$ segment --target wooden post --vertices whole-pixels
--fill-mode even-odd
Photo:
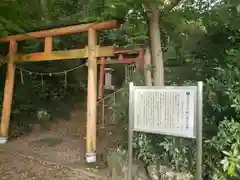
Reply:
[[[144,62],[143,49],[141,49],[143,48],[139,49],[139,53],[138,57],[136,61],[136,68],[138,71],[139,72],[143,74],[144,74]]]
[[[99,100],[103,98],[104,92],[104,78],[105,72],[104,67],[105,69],[105,64],[104,64],[105,62],[105,58],[103,57],[101,57],[100,73],[99,80],[99,85],[98,94],[98,98]]]
[[[11,111],[12,99],[14,84],[15,70],[14,59],[13,59],[17,50],[17,45],[16,41],[12,40],[11,39],[9,46],[9,60],[7,70],[6,80],[5,82],[4,95],[2,112],[1,125],[1,138],[0,143],[6,143],[8,138],[8,134],[10,121]]]
[[[52,37],[46,37],[44,43],[44,52],[47,53],[51,53],[52,51]]]
[[[96,132],[97,112],[97,64],[96,53],[97,41],[96,30],[92,28],[91,27],[88,31],[88,60],[88,85],[87,106],[87,128],[86,133],[87,131],[86,144],[86,161],[89,163],[96,162]]]

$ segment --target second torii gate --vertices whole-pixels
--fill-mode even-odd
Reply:
[[[76,25],[45,30],[35,32],[31,32],[26,34],[14,35],[0,38],[0,43],[9,43],[9,56],[7,69],[7,73],[4,91],[4,95],[2,112],[0,133],[1,143],[7,142],[8,138],[8,134],[10,122],[12,99],[14,85],[15,71],[15,62],[28,62],[45,61],[70,59],[83,58],[88,58],[88,84],[87,107],[86,149],[86,162],[92,162],[96,161],[96,133],[97,111],[97,63],[98,57],[110,56],[114,56],[114,50],[112,46],[101,47],[97,46],[97,31],[100,30],[114,29],[119,28],[121,23],[116,20],[109,20],[109,21],[86,23],[88,24],[80,24]],[[83,32],[88,31],[88,46],[84,49],[75,49],[63,51],[52,51],[52,37]],[[17,45],[19,41],[27,40],[27,39],[35,38],[44,39],[44,52],[27,54],[17,54]]]

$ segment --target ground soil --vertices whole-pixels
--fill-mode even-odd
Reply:
[[[74,180],[89,179],[85,177],[81,177],[81,174],[76,171],[70,169],[62,166],[45,163],[44,161],[37,160],[33,158],[24,156],[20,154],[16,153],[9,152],[2,150],[1,149],[0,160],[0,168],[1,180]]]
[[[1,180],[32,180],[30,179],[39,180],[62,180],[66,179],[73,180],[101,179],[105,179],[104,174],[105,169],[98,170],[99,166],[90,167],[85,163],[84,156],[84,143],[86,124],[85,116],[86,117],[85,111],[78,107],[71,113],[70,119],[66,121],[60,119],[55,123],[51,125],[50,129],[46,130],[34,129],[32,133],[10,141],[6,144],[0,146],[0,172]],[[117,126],[107,126],[104,128],[98,130],[97,144],[97,154],[103,154],[112,148],[122,140],[122,130]],[[61,139],[50,145],[42,144],[44,138]],[[100,165],[102,162],[98,158]]]

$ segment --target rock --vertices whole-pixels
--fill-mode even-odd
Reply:
[[[172,170],[172,169],[165,166],[160,165],[158,166],[155,164],[151,164],[150,166],[149,164],[147,168],[148,174],[152,180],[191,180],[193,178],[191,174],[189,173],[177,172]]]
[[[106,160],[108,165],[109,175],[111,180],[127,180],[128,166],[128,159],[127,152],[123,150],[119,149],[108,153]],[[132,180],[148,180],[149,178],[146,170],[144,167],[143,163],[137,160],[134,160],[132,166]]]

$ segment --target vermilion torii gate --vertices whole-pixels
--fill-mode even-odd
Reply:
[[[86,147],[86,158],[87,162],[94,161],[96,158],[96,133],[97,111],[97,61],[99,57],[110,56],[114,56],[114,50],[112,46],[108,46],[102,47],[97,46],[97,31],[102,30],[112,29],[119,28],[121,23],[117,20],[109,20],[109,21],[86,23],[88,24],[81,24],[45,30],[35,32],[31,32],[26,34],[14,35],[0,38],[0,43],[9,43],[9,59],[7,69],[7,73],[4,92],[3,106],[2,111],[0,134],[3,141],[1,142],[3,143],[7,142],[10,122],[12,99],[14,85],[15,67],[15,63],[26,62],[48,61],[57,60],[67,60],[79,58],[88,58],[88,84],[87,107]],[[52,51],[52,37],[79,33],[88,31],[88,46],[83,49],[75,49],[63,51]],[[17,45],[19,41],[23,41],[32,38],[44,39],[44,52],[27,54],[19,54],[17,51]]]

